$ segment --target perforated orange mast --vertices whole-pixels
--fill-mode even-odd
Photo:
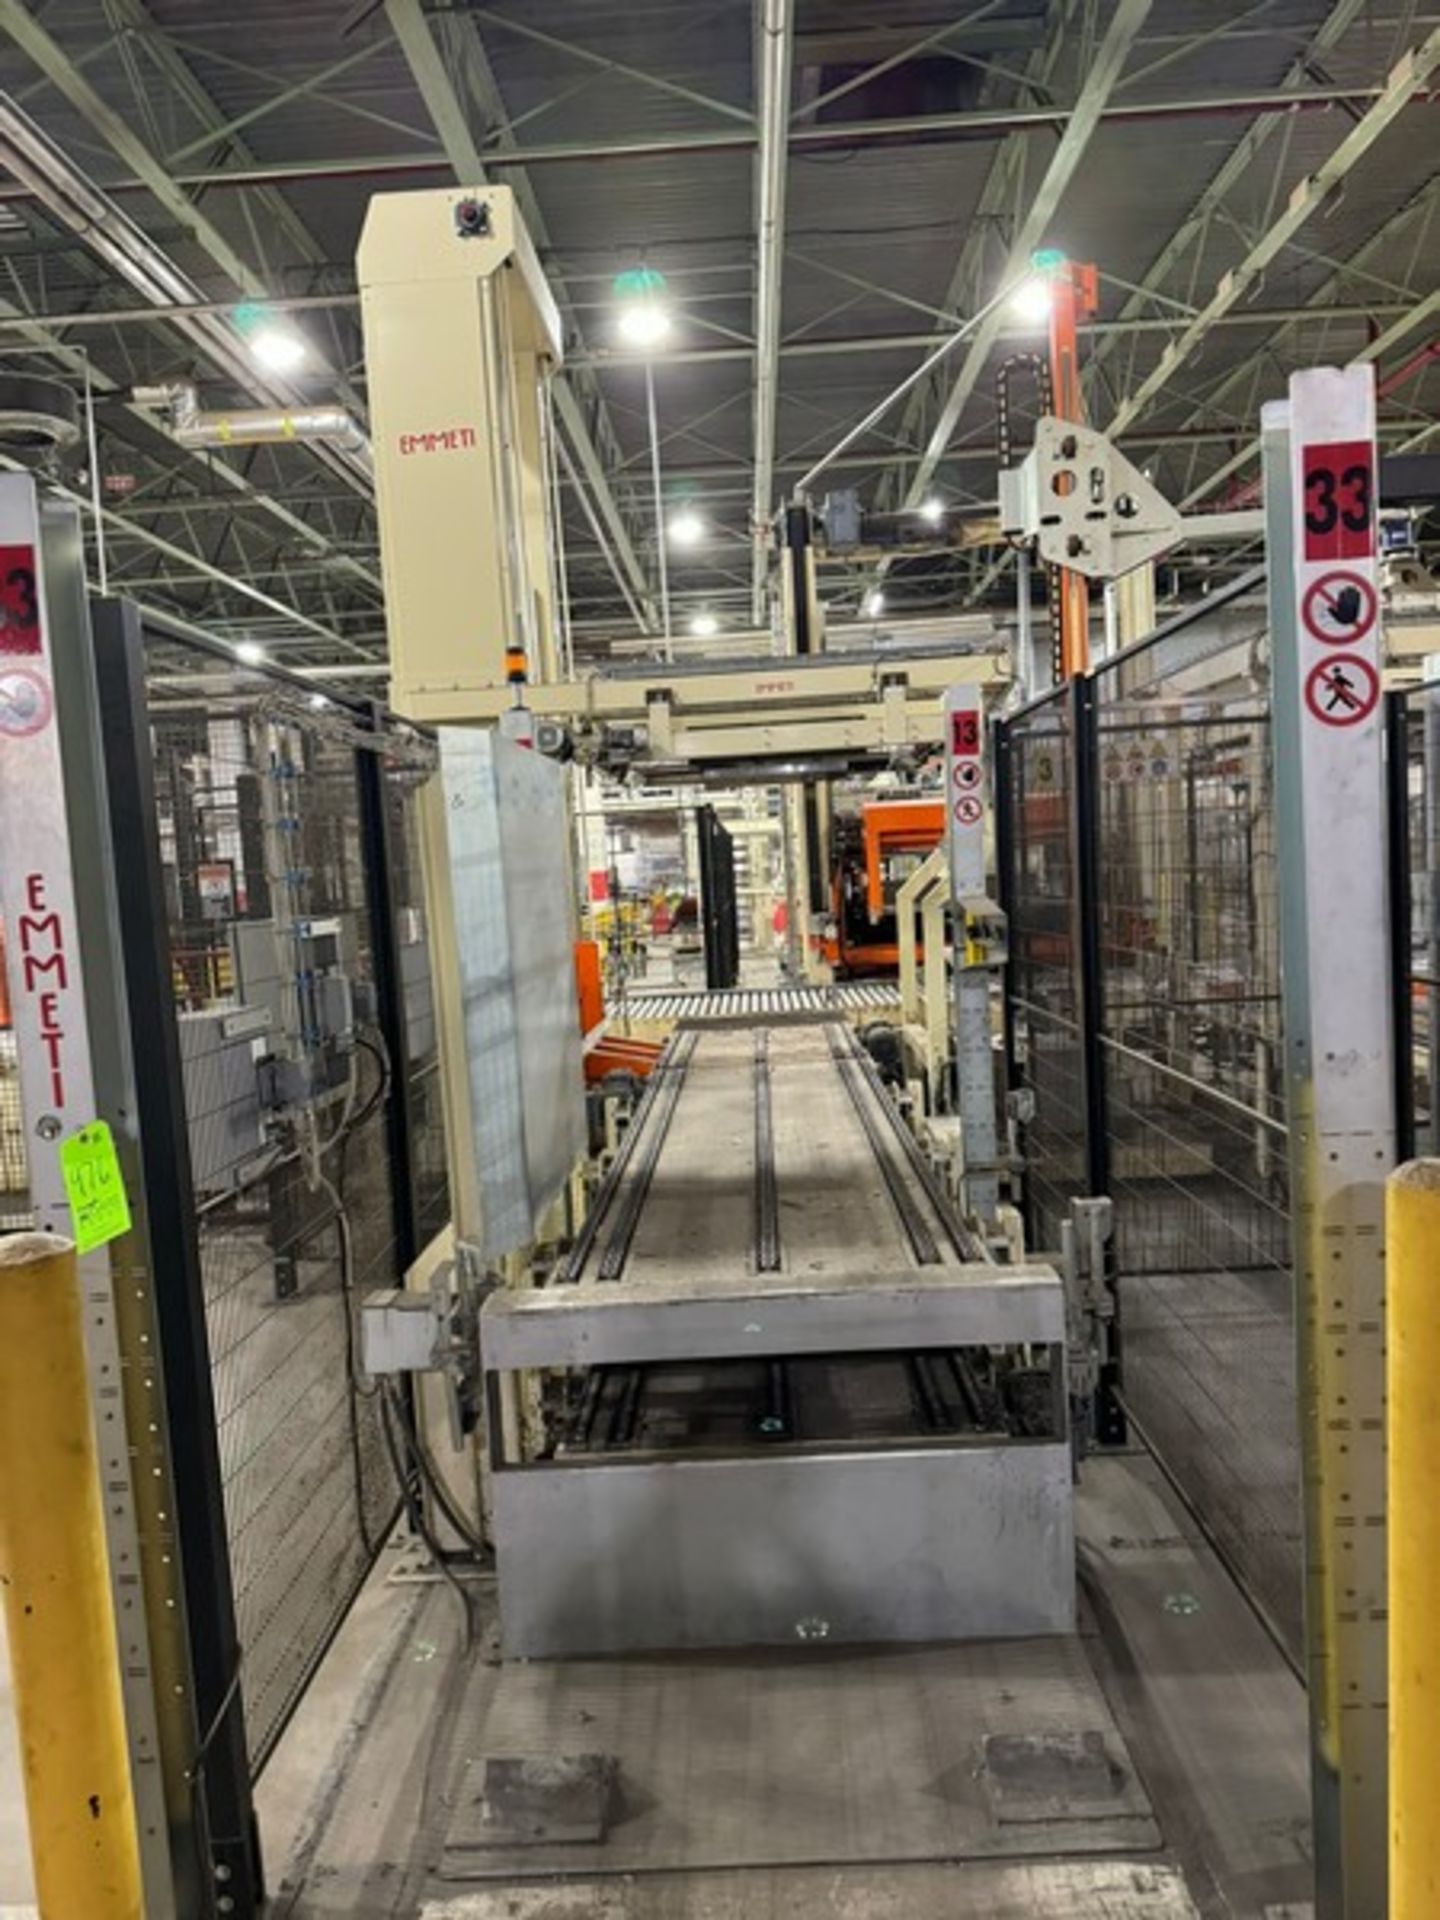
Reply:
[[[1096,312],[1098,305],[1098,277],[1096,267],[1046,255],[1043,262],[1050,284],[1050,367],[1053,410],[1058,419],[1084,425],[1084,403],[1079,374],[1078,333],[1079,323]],[[1068,680],[1089,666],[1089,587],[1084,576],[1070,569],[1060,569],[1057,665],[1060,680]]]

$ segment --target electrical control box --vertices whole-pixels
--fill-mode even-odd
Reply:
[[[244,1007],[181,1013],[177,1017],[194,1190],[199,1195],[209,1195],[236,1187],[266,1144],[258,1061],[266,1050],[273,1023],[268,1009]]]

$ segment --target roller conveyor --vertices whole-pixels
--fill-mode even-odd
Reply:
[[[835,1640],[928,1639],[1066,1630],[1073,1620],[1073,1565],[1061,1285],[1051,1269],[993,1266],[951,1212],[853,1033],[838,1021],[754,1030],[681,1031],[672,1040],[560,1282],[540,1292],[499,1292],[486,1306],[482,1341],[495,1461],[495,1519],[505,1651],[521,1656],[790,1641],[815,1621]],[[524,1418],[519,1380],[542,1382]]]

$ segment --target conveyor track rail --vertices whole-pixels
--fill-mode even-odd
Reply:
[[[755,1116],[754,1143],[755,1235],[755,1261],[757,1273],[780,1272],[782,1264],[772,1110],[768,1031],[761,1029],[754,1036],[754,1094]]]
[[[598,1277],[601,1281],[615,1281],[622,1274],[666,1138],[684,1087],[685,1077],[700,1037],[692,1030],[684,1035],[672,1060],[655,1070],[663,1081],[654,1101],[653,1117],[647,1114],[643,1151],[631,1177],[627,1181],[600,1262]]]
[[[867,1081],[890,1121],[891,1128],[927,1197],[942,1223],[957,1256],[964,1262],[986,1261],[991,1257],[983,1241],[962,1222],[942,1189],[919,1143],[906,1124],[898,1108],[887,1092],[872,1058],[852,1029],[832,1027],[829,1031],[832,1053],[848,1052],[863,1079]]]
[[[638,1141],[645,1131],[651,1111],[669,1082],[670,1070],[679,1063],[682,1049],[686,1066],[693,1051],[696,1035],[672,1035],[647,1081],[624,1138],[598,1191],[590,1211],[558,1277],[562,1283],[571,1284],[579,1280],[617,1192],[625,1178]]]
[[[941,1251],[892,1152],[867,1093],[859,1062],[842,1039],[838,1027],[826,1026],[827,1038],[834,1064],[868,1140],[897,1215],[918,1264],[936,1265],[941,1263]]]

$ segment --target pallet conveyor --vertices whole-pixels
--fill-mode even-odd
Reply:
[[[851,1029],[837,1021],[750,1031],[682,1030],[670,1044],[569,1262],[549,1288],[496,1293],[484,1309],[482,1349],[490,1411],[496,1537],[506,1654],[527,1656],[728,1644],[939,1639],[1064,1631],[1073,1626],[1073,1553],[1061,1282],[1049,1268],[993,1266],[954,1217]],[[516,1381],[525,1372],[544,1378],[541,1421],[522,1421]]]

